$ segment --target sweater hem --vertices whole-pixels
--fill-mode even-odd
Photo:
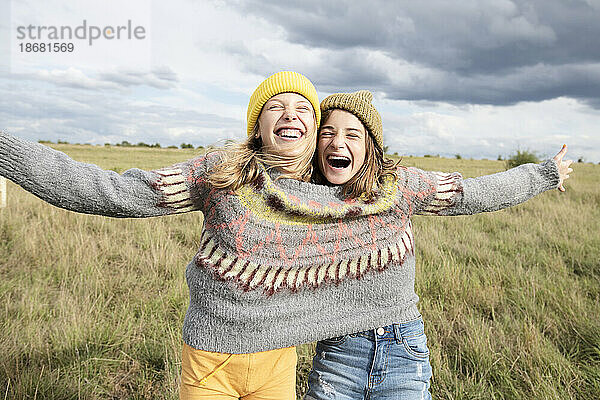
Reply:
[[[218,323],[212,324],[205,320],[203,324],[194,329],[188,324],[184,324],[183,331],[183,341],[192,348],[211,352],[231,354],[245,354],[261,352],[300,345],[306,343],[310,343],[337,336],[370,330],[396,323],[403,323],[412,321],[422,317],[415,303],[405,308],[392,307],[376,310],[368,313],[358,319],[352,325],[344,324],[344,330],[338,331],[333,331],[329,329],[319,329],[322,325],[314,326],[310,329],[296,330],[299,334],[295,335],[289,334],[283,334],[278,330],[274,330],[252,334],[242,327],[237,329],[227,326],[215,327]],[[236,346],[229,340],[218,340],[218,336],[228,338],[238,338]],[[302,327],[310,326],[310,324],[304,324],[300,322],[297,326]],[[221,335],[214,335],[215,330],[219,331]]]

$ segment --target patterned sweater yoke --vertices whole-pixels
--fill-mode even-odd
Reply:
[[[415,168],[399,167],[397,180],[389,179],[382,184],[377,198],[369,203],[344,199],[339,187],[322,186],[288,179],[276,179],[279,174],[262,169],[258,180],[235,191],[215,189],[208,182],[208,174],[220,158],[218,152],[154,171],[129,170],[121,175],[92,165],[74,161],[61,152],[0,132],[0,173],[51,204],[74,211],[116,217],[148,217],[195,211],[204,212],[204,227],[199,227],[200,247],[185,271],[190,293],[190,302],[183,326],[184,341],[192,347],[225,353],[246,353],[284,347],[410,320],[419,316],[414,285],[415,270],[414,241],[410,219],[411,215],[455,215],[494,211],[518,204],[559,184],[556,164],[550,160],[542,164],[528,164],[501,173],[465,180],[457,173],[426,172]]]

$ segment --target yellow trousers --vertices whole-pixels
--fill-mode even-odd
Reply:
[[[291,347],[256,353],[242,354],[231,354],[211,352],[195,349],[184,343],[182,357],[182,368],[180,394],[180,400],[202,399],[229,400],[233,399],[256,400],[295,400],[296,369],[297,357],[295,347]]]

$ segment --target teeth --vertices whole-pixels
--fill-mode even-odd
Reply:
[[[277,131],[277,135],[282,137],[289,138],[299,138],[301,135],[300,131],[296,129],[282,129]]]
[[[349,158],[344,156],[329,156],[328,159],[335,160],[349,160]]]
[[[327,160],[328,164],[334,168],[343,168],[341,169],[348,167],[351,163],[351,161],[349,157],[343,156],[338,156],[332,155],[327,157]]]

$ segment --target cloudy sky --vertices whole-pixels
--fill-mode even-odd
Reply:
[[[0,128],[24,138],[99,144],[120,141],[174,144],[208,145],[226,139],[244,137],[247,100],[255,87],[267,76],[280,70],[295,70],[312,79],[321,98],[336,91],[371,90],[383,118],[385,140],[390,152],[411,155],[434,154],[492,159],[528,149],[550,157],[566,142],[572,157],[600,163],[600,0],[586,0],[374,1],[252,1],[132,0],[128,1],[0,0]],[[22,52],[27,45],[39,42],[73,44],[73,52]],[[76,29],[85,22],[85,38],[49,38],[50,27]],[[93,28],[110,29],[114,39],[92,39]],[[142,38],[130,37],[136,26]],[[115,37],[118,26],[124,26],[119,38]]]

